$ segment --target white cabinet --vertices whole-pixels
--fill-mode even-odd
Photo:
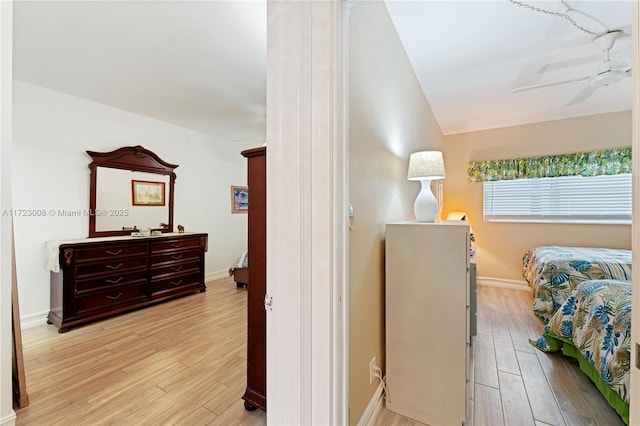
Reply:
[[[459,425],[467,422],[469,414],[470,332],[469,227],[463,222],[421,223],[414,221],[386,224],[385,260],[386,268],[385,272],[386,372],[388,394],[387,409],[402,415],[430,425]]]

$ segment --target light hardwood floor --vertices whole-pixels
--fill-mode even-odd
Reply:
[[[24,330],[23,339],[27,388],[30,406],[17,410],[17,425],[87,425],[234,424],[265,425],[267,416],[261,411],[246,412],[241,399],[246,382],[246,291],[237,289],[231,278],[208,283],[208,292],[191,296],[76,328],[61,335],[54,326],[44,325]],[[543,327],[532,313],[530,292],[479,286],[478,291],[478,335],[475,342],[474,425],[624,425],[572,359],[557,354],[546,354],[536,350],[528,342],[528,338],[537,338]],[[384,409],[376,421],[376,425],[421,425]]]
[[[607,403],[589,379],[580,371],[576,361],[560,354],[547,354],[537,350],[528,343],[528,339],[539,337],[544,325],[532,313],[532,295],[527,291],[478,286],[478,334],[475,339],[474,360],[473,424],[477,426],[554,425],[624,425],[621,419]],[[377,420],[376,425],[418,425],[422,424],[383,409]]]
[[[17,425],[88,425],[235,424],[266,425],[266,415],[262,410],[245,411],[242,398],[246,384],[246,291],[236,289],[235,283],[230,278],[207,283],[208,291],[72,329],[61,335],[53,325],[44,325],[24,330],[23,340],[27,389],[30,405],[23,409],[17,409]]]

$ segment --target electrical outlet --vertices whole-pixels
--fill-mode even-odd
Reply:
[[[374,356],[370,361],[369,366],[369,370],[370,374],[369,379],[369,383],[372,384],[376,378],[375,373],[376,361],[376,357]]]

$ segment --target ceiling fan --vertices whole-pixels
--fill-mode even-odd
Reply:
[[[581,91],[568,102],[566,106],[574,105],[585,100],[599,88],[612,85],[631,75],[632,69],[629,65],[623,62],[611,60],[609,54],[616,40],[625,33],[621,30],[616,30],[607,32],[595,38],[594,42],[602,51],[604,55],[603,61],[601,62],[599,70],[596,74],[557,82],[520,87],[512,90],[513,93],[576,82],[588,81],[588,85],[584,87]]]

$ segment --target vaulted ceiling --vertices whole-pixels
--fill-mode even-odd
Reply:
[[[610,86],[598,88],[584,101],[571,105],[566,105],[592,81],[586,80],[513,93],[514,88],[565,81],[597,74],[604,57],[601,48],[593,41],[597,36],[579,29],[564,17],[552,14],[564,14],[586,30],[597,33],[622,29],[610,53],[610,59],[631,65],[632,53],[631,23],[633,14],[633,1],[523,1],[537,11],[509,1],[388,1],[387,6],[424,92],[444,133],[448,134],[626,110],[632,107],[632,78],[626,78]]]
[[[231,140],[261,138],[265,135],[266,37],[266,3],[262,1],[70,1],[14,2],[14,77],[20,80]],[[565,106],[590,80],[512,93],[513,88],[573,79],[597,74],[604,53],[593,41],[595,36],[581,31],[561,17],[519,6],[509,1],[397,1],[388,0],[386,4],[425,94],[443,131],[447,134],[631,109],[631,78],[626,78],[611,86],[599,88],[584,101],[570,106]],[[593,16],[610,30],[623,29],[610,52],[612,59],[631,63],[631,32],[632,1],[563,1],[526,1],[531,6],[565,13],[565,3],[579,10],[566,13],[584,27],[602,31],[606,28],[583,13]]]

